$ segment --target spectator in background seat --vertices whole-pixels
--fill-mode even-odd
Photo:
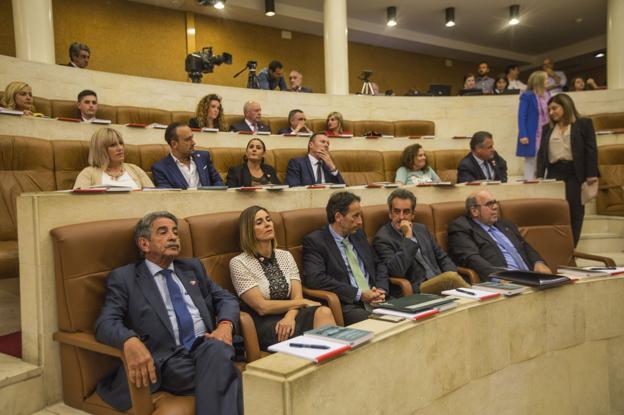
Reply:
[[[211,161],[210,153],[206,151],[194,151],[195,143],[192,131],[188,125],[180,122],[174,122],[169,125],[165,131],[165,139],[170,147],[170,154],[152,165],[152,172],[156,186],[162,188],[177,188],[181,189],[194,188],[201,186],[224,186],[221,178]]]
[[[416,184],[436,182],[440,182],[440,179],[433,169],[428,164],[424,149],[420,144],[414,144],[404,148],[401,158],[401,166],[397,169],[394,181],[403,184]]]
[[[335,111],[330,113],[327,117],[326,122],[326,129],[324,134],[329,137],[344,134],[353,134],[349,131],[346,131],[343,129],[344,121],[342,114]]]
[[[96,119],[96,115],[98,108],[98,104],[97,95],[94,91],[90,90],[83,90],[78,94],[77,101],[77,106],[79,114],[79,117],[82,122],[91,122]]]
[[[82,189],[99,185],[122,186],[137,189],[145,187],[153,187],[154,185],[145,172],[139,167],[133,164],[125,163],[124,141],[121,134],[115,129],[109,127],[105,127],[98,130],[92,135],[89,148],[88,162],[89,166],[83,169],[79,174],[74,185],[74,189],[82,188]]]
[[[484,61],[479,63],[478,68],[478,76],[476,80],[475,88],[481,89],[484,94],[491,94],[494,88],[494,79],[488,76],[490,71],[489,64]]]
[[[565,73],[562,71],[558,71],[554,70],[554,63],[551,58],[544,59],[542,69],[546,72],[547,76],[547,89],[550,93],[552,95],[563,92],[563,88],[567,86],[567,79]]]
[[[261,122],[262,113],[260,104],[254,101],[249,101],[244,104],[243,110],[244,114],[244,120],[234,124],[230,127],[230,131],[236,132],[241,131],[248,131],[254,133],[261,131],[265,132],[270,132],[270,128],[265,124]]]
[[[87,67],[90,59],[90,51],[89,47],[85,44],[75,42],[70,45],[69,49],[69,53],[70,61],[66,66],[70,67],[79,68],[83,69]]]
[[[520,157],[524,157],[524,180],[530,180],[535,178],[536,164],[536,154],[540,147],[543,126],[549,122],[548,113],[548,102],[550,95],[547,89],[547,74],[543,71],[535,71],[530,76],[528,80],[527,90],[520,95],[520,102],[518,112],[518,138],[516,155]]]
[[[518,79],[519,75],[519,69],[517,65],[511,65],[507,66],[505,74],[508,82],[508,89],[516,89],[522,91],[526,90],[526,86],[523,82]]]
[[[336,325],[330,309],[317,302],[303,298],[301,281],[297,265],[290,251],[276,249],[276,244],[274,224],[267,210],[258,206],[251,206],[240,213],[239,224],[240,247],[243,252],[231,259],[229,264],[232,283],[243,303],[242,310],[249,312],[254,321],[261,349],[265,350],[274,344],[302,334],[306,331],[326,325]]]
[[[274,184],[279,185],[281,183],[273,167],[264,163],[264,156],[266,152],[266,147],[264,142],[258,138],[252,138],[247,144],[242,164],[236,166],[232,166],[228,171],[226,181],[228,187],[256,186],[263,185]]]
[[[278,131],[278,134],[282,135],[287,134],[296,134],[303,133],[312,134],[312,132],[306,125],[307,120],[305,115],[302,110],[298,109],[294,109],[289,112],[288,119],[290,126],[286,128],[283,128]]]
[[[458,167],[457,182],[459,183],[477,181],[482,180],[507,182],[507,165],[505,160],[495,151],[493,138],[490,132],[484,131],[480,131],[475,133],[471,139],[470,145],[471,152],[461,160]]]
[[[574,92],[601,89],[596,83],[593,78],[588,78],[586,83],[582,77],[578,76],[573,78],[570,84],[570,92]]]
[[[261,89],[268,90],[274,90],[279,87],[280,91],[284,91],[288,90],[283,75],[283,64],[279,61],[275,60],[269,63],[268,68],[265,68],[260,71],[257,78]]]
[[[4,92],[0,106],[8,110],[22,111],[24,115],[31,116],[43,116],[43,114],[37,113],[33,101],[32,87],[23,81],[13,81],[8,84]]]
[[[292,70],[289,75],[289,84],[290,86],[288,90],[292,92],[313,93],[312,89],[302,86],[302,81],[303,77],[301,73],[297,70]]]
[[[189,120],[189,126],[192,128],[215,128],[221,131],[228,131],[226,123],[224,120],[224,111],[222,105],[222,100],[220,96],[216,94],[210,94],[205,96],[198,102],[196,110],[196,116]]]
[[[504,94],[505,92],[508,88],[508,82],[506,77],[502,74],[495,79],[494,89],[493,90],[493,94],[498,95]]]

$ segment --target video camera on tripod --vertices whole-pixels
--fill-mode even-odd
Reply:
[[[215,65],[228,64],[232,64],[232,56],[230,53],[224,52],[220,55],[213,56],[212,47],[204,47],[201,52],[195,52],[188,55],[185,60],[185,69],[189,77],[193,83],[200,83],[204,73],[212,73]]]
[[[257,65],[257,61],[251,61],[251,60],[247,62],[245,67],[232,77],[235,78],[237,77],[246,70],[249,70],[248,76],[247,87],[249,89],[260,89],[260,85],[256,73]]]

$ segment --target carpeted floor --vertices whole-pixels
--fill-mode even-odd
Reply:
[[[7,354],[21,359],[21,332],[18,331],[7,335],[0,336],[0,353]]]

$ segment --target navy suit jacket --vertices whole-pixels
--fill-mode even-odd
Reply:
[[[286,177],[286,184],[292,187],[295,186],[303,186],[315,184],[315,177],[312,165],[307,155],[299,158],[290,159],[287,166]],[[328,167],[323,162],[322,166],[324,173],[326,183],[343,184],[345,183],[339,172],[336,176],[332,175]]]
[[[468,182],[482,180],[486,180],[485,175],[471,152],[460,161],[457,174],[457,183]],[[490,167],[493,168],[494,174],[494,180],[499,180],[504,183],[506,183],[508,179],[507,170],[507,163],[496,151],[493,158],[490,162]]]
[[[158,188],[173,188],[188,189],[188,184],[185,178],[179,169],[173,157],[170,154],[152,165],[152,170],[154,182]],[[210,154],[206,151],[194,151],[192,155],[194,161],[196,165],[199,176],[201,186],[222,186],[223,184],[221,177],[211,162]]]
[[[114,269],[107,277],[107,286],[106,297],[99,316],[95,324],[95,337],[99,341],[122,350],[124,342],[131,337],[137,337],[142,340],[152,355],[158,376],[157,383],[149,386],[153,393],[160,387],[160,370],[163,364],[182,347],[176,345],[173,329],[162,297],[154,279],[144,260]],[[209,279],[199,259],[178,259],[173,262],[175,272],[200,313],[208,332],[212,332],[216,328],[217,321],[228,320],[237,325],[239,317],[239,307],[237,299],[230,293]],[[126,373],[121,363],[116,370],[97,384],[97,392],[104,401],[120,411],[129,409],[131,404]]]
[[[448,238],[449,254],[456,264],[475,270],[483,281],[487,281],[491,273],[507,267],[507,263],[500,249],[495,241],[479,224],[465,216],[460,216],[448,225]],[[533,270],[535,263],[543,260],[537,251],[526,242],[515,225],[508,220],[498,219],[494,226],[500,230],[512,243],[530,270]]]
[[[337,294],[342,303],[351,304],[356,303],[357,288],[351,285],[347,268],[339,249],[327,225],[322,228],[312,232],[303,239],[303,277],[305,286],[309,288],[331,291]],[[370,286],[382,289],[389,295],[389,284],[387,268],[377,257],[374,251],[368,242],[366,235],[360,228],[355,234],[351,235],[349,239],[358,255],[363,261],[368,274]]]

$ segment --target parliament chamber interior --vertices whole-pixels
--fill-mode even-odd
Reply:
[[[624,301],[624,206],[624,1],[554,1],[547,5],[521,0],[510,6],[489,0],[441,4],[436,1],[266,0],[8,0],[0,2],[0,391],[1,414],[203,414],[194,393],[176,393],[173,389],[138,387],[126,378],[130,372],[123,344],[107,344],[96,332],[113,287],[106,282],[121,267],[148,259],[136,222],[151,212],[169,212],[177,217],[178,258],[199,260],[208,278],[236,303],[235,322],[216,319],[217,330],[231,325],[237,358],[231,364],[242,388],[238,392],[246,414],[298,415],[313,414],[624,414]],[[334,234],[336,258],[351,277],[344,284],[359,294],[346,303],[343,292],[309,285],[310,235],[348,216],[340,210],[330,219],[329,203],[340,193],[348,192],[361,208],[357,233],[374,250],[381,229],[394,221],[391,194],[406,189],[417,198],[412,219],[439,249],[450,254],[462,283],[474,289],[491,278],[472,268],[479,251],[457,256],[453,231],[458,219],[495,205],[501,222],[510,223],[551,274],[562,274],[561,267],[597,267],[604,275],[570,277],[564,286],[530,288],[517,295],[475,299],[458,296],[448,309],[392,321],[372,317],[347,325],[354,302],[370,311],[360,292],[378,288],[361,286],[355,271],[367,261],[352,262]],[[266,350],[256,314],[233,275],[233,260],[244,254],[243,214],[254,205],[271,214],[272,250],[292,257],[302,297],[326,309],[334,324],[371,332],[372,340],[322,362]],[[94,141],[103,129],[122,138],[121,147],[123,177],[139,175],[144,184],[133,190],[112,185],[117,178],[97,169]],[[237,182],[234,173],[247,168],[253,140],[262,144],[262,162],[274,170],[248,183]],[[435,180],[399,179],[408,150],[416,148]],[[388,268],[386,298],[398,301],[424,291]],[[100,390],[115,370],[121,370],[128,405],[117,409]],[[167,281],[163,318],[175,327],[177,347],[183,349],[183,321]],[[532,157],[523,152],[524,99],[533,101]],[[189,124],[193,143],[188,170],[177,157],[183,139],[175,135]],[[160,167],[168,159],[185,186],[163,185]],[[574,174],[579,158],[585,157],[581,181],[551,176],[557,165]],[[311,181],[292,184],[296,160],[307,160]],[[211,94],[217,96],[219,116],[213,119],[198,103]],[[480,161],[478,150],[489,140],[502,162]],[[460,165],[472,160],[482,178],[463,179]],[[96,98],[96,110],[87,121],[79,95]],[[556,111],[572,111],[571,125],[558,130]],[[99,174],[87,187],[77,185],[93,169]],[[582,119],[590,132],[583,145],[579,141]],[[209,168],[222,182],[203,182]],[[243,413],[213,406],[205,413]],[[156,348],[148,335],[130,336]],[[326,140],[326,148],[314,154],[318,138]],[[211,313],[215,299],[201,291]],[[129,325],[133,316],[121,315],[118,321]],[[494,199],[479,205],[483,193]],[[510,265],[507,249],[499,257]],[[335,132],[329,119],[341,121]],[[198,155],[209,160],[202,168]],[[540,160],[551,168],[541,171]]]

